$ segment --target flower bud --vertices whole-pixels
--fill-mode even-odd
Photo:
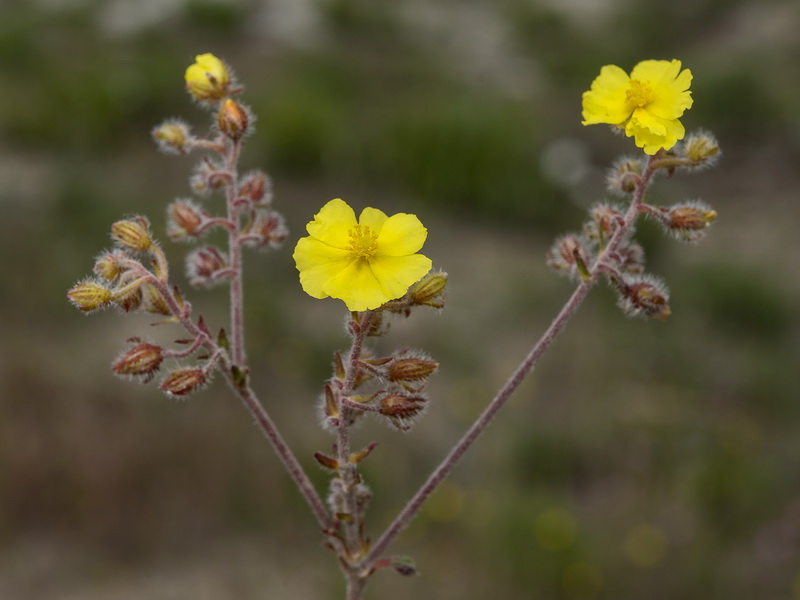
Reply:
[[[112,369],[117,375],[126,376],[141,376],[144,382],[148,382],[154,377],[155,373],[159,368],[163,360],[163,349],[156,345],[148,343],[140,343],[130,349],[119,357],[112,365]]]
[[[89,280],[77,284],[70,289],[67,295],[68,299],[79,309],[84,312],[88,313],[108,306],[113,297],[112,291],[104,285],[95,281]]]
[[[701,131],[687,136],[682,145],[683,155],[692,162],[692,168],[699,168],[711,166],[718,160],[720,153],[720,149],[719,144],[714,135],[705,131]]]
[[[154,244],[149,232],[149,221],[144,217],[138,216],[128,220],[117,221],[111,227],[112,239],[122,246],[132,250],[143,251],[147,250]]]
[[[251,120],[249,115],[249,111],[241,104],[229,98],[221,106],[218,114],[217,123],[220,131],[229,138],[234,140],[238,140],[248,133],[248,127]]]
[[[578,260],[584,266],[589,264],[589,256],[585,242],[581,237],[572,234],[568,234],[558,238],[546,255],[546,264],[555,270],[563,272],[571,276],[575,276],[579,271],[578,267],[579,265]]]
[[[203,102],[212,102],[220,100],[226,96],[231,83],[231,75],[225,64],[213,54],[206,53],[196,56],[196,62],[188,67],[185,73],[185,80],[187,89],[194,98]]]
[[[691,242],[697,242],[705,236],[707,229],[716,218],[717,213],[707,205],[698,201],[680,204],[672,207],[667,211],[664,223],[667,228],[678,239]]]
[[[642,246],[637,242],[630,240],[623,240],[617,248],[615,255],[618,268],[621,272],[631,274],[638,274],[644,271],[645,258]]]
[[[188,128],[183,122],[176,120],[170,120],[158,126],[152,130],[152,136],[158,145],[160,150],[166,153],[183,154],[187,154],[190,149],[191,136]]]
[[[193,174],[190,178],[190,185],[195,192],[199,194],[205,194],[209,192],[223,188],[230,179],[230,175],[225,171],[223,166],[215,163],[207,158],[205,158],[198,163]]]
[[[186,256],[187,274],[192,285],[202,287],[214,285],[223,281],[225,276],[229,274],[227,259],[224,253],[214,246],[207,246],[196,249]]]
[[[598,242],[601,248],[605,248],[605,242],[612,236],[615,229],[619,226],[619,222],[622,218],[620,211],[616,208],[607,204],[600,203],[594,205],[590,210],[590,221],[584,224],[583,229],[584,234],[590,239]]]
[[[180,240],[185,239],[199,235],[202,226],[206,218],[204,212],[189,200],[177,200],[169,205],[168,210],[168,214],[167,233],[172,240]]]
[[[288,236],[288,232],[283,217],[279,214],[273,211],[262,211],[257,213],[254,219],[242,232],[242,241],[248,246],[256,248],[279,248]]]
[[[412,285],[408,293],[410,299],[413,304],[430,306],[436,308],[444,308],[444,290],[446,286],[448,278],[448,274],[442,271],[429,273],[416,283]]]
[[[116,281],[127,269],[123,261],[128,260],[128,256],[121,251],[116,250],[109,252],[105,252],[97,258],[93,269],[96,275],[105,281],[112,282]]]
[[[641,180],[640,176],[643,170],[643,164],[641,160],[637,158],[626,157],[618,161],[608,172],[606,178],[607,189],[613,194],[626,196],[633,193]]]
[[[272,198],[271,184],[267,175],[261,171],[255,171],[245,177],[238,190],[238,199],[254,205],[270,205]]]
[[[662,321],[671,313],[668,302],[669,296],[666,286],[655,277],[645,275],[623,281],[620,288],[620,299],[619,304],[627,316],[640,316],[657,318]]]
[[[378,412],[387,417],[392,425],[396,428],[402,431],[408,431],[411,427],[415,419],[423,412],[427,405],[427,399],[420,395],[414,396],[409,396],[398,394],[386,394],[380,401],[378,408]]]
[[[403,356],[394,358],[385,368],[387,379],[394,382],[422,382],[438,370],[439,363],[426,357]]]
[[[202,369],[185,367],[174,370],[167,374],[160,384],[158,388],[171,396],[176,397],[182,397],[190,394],[203,386],[207,383],[208,379],[207,375]]]

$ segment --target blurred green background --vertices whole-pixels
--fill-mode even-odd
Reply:
[[[189,193],[187,181],[197,158],[159,155],[148,137],[152,126],[179,115],[203,133],[207,116],[183,92],[183,72],[197,53],[214,52],[235,68],[258,120],[241,166],[267,169],[292,233],[285,249],[247,257],[247,324],[256,387],[322,492],[326,478],[310,457],[332,443],[317,425],[316,399],[334,350],[346,346],[341,302],[312,300],[301,292],[289,255],[307,220],[333,196],[393,212],[413,210],[430,229],[425,253],[452,276],[447,309],[396,322],[382,347],[422,347],[442,362],[428,415],[406,436],[369,421],[355,433],[356,443],[381,442],[363,470],[375,493],[369,529],[376,536],[503,382],[567,297],[573,286],[544,267],[543,256],[555,235],[578,228],[590,203],[604,199],[603,170],[618,156],[635,150],[630,140],[580,125],[580,96],[605,63],[629,69],[642,58],[680,58],[693,72],[695,106],[682,119],[688,130],[707,128],[719,137],[725,154],[717,169],[658,181],[651,200],[666,203],[701,197],[720,213],[708,239],[697,247],[673,242],[645,223],[639,232],[652,272],[665,278],[672,291],[672,315],[665,323],[624,319],[606,286],[599,286],[532,376],[392,550],[415,557],[422,575],[408,580],[386,571],[374,577],[367,598],[716,599],[800,599],[800,326],[798,320],[800,245],[800,4],[795,0],[679,0],[672,2],[524,0],[423,1],[315,0],[2,0],[0,7],[0,321],[0,598],[12,600],[177,599],[336,599],[344,597],[336,567],[304,505],[249,417],[219,381],[187,402],[173,403],[154,388],[117,380],[107,367],[131,335],[174,340],[175,330],[150,327],[148,318],[106,312],[86,319],[66,302],[65,291],[91,270],[94,256],[109,245],[108,226],[124,214],[147,214],[164,240],[165,204]],[[192,303],[215,327],[223,323],[224,290],[189,293]],[[186,248],[164,241],[178,279]]]

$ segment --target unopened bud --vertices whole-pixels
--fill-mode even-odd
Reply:
[[[682,144],[683,154],[686,158],[692,161],[692,167],[697,168],[711,166],[718,160],[720,153],[720,149],[719,144],[714,135],[704,130],[686,137]]]
[[[644,250],[640,244],[631,240],[623,240],[617,248],[615,253],[619,270],[624,273],[633,274],[643,273],[645,261]]]
[[[619,225],[622,215],[618,209],[605,203],[594,204],[590,210],[590,220],[584,224],[583,229],[584,234],[590,239],[597,241],[601,249],[605,247],[606,241],[610,238],[614,231]]]
[[[665,225],[672,234],[677,238],[684,241],[697,242],[705,236],[707,229],[716,218],[717,214],[713,209],[701,202],[690,202],[671,207],[666,214]]]
[[[281,215],[273,211],[259,211],[252,222],[246,227],[242,233],[242,240],[248,246],[256,248],[279,248],[288,236],[288,230]]]
[[[185,73],[185,80],[187,89],[192,96],[198,100],[205,102],[212,102],[220,100],[226,96],[231,82],[231,76],[227,67],[221,60],[212,54],[207,53],[196,56],[196,62],[188,67]]]
[[[127,269],[123,262],[130,259],[122,251],[116,250],[109,252],[105,252],[97,258],[93,269],[96,274],[105,281],[112,282],[116,281]]]
[[[546,255],[546,264],[556,270],[572,276],[579,274],[579,261],[582,266],[589,265],[589,255],[584,240],[578,236],[572,234],[568,234],[558,238]]]
[[[645,275],[637,278],[623,281],[620,291],[620,306],[627,316],[639,316],[656,318],[663,321],[671,312],[668,302],[669,296],[667,288],[661,281],[654,277]]]
[[[393,426],[402,431],[407,431],[412,427],[414,420],[425,410],[427,403],[427,399],[421,396],[409,396],[398,394],[386,394],[380,401],[378,408],[378,412],[387,417]]]
[[[234,140],[238,140],[248,133],[248,129],[250,121],[248,110],[241,104],[229,98],[227,98],[219,110],[217,122],[220,131],[226,136]]]
[[[448,277],[447,273],[441,271],[429,273],[416,283],[412,285],[409,291],[409,297],[414,304],[430,306],[436,308],[444,308],[444,291],[447,283]]]
[[[142,251],[146,251],[154,244],[149,232],[149,221],[144,217],[138,216],[131,219],[118,221],[113,224],[111,229],[112,239],[122,246],[132,250]]]
[[[627,157],[617,161],[607,174],[606,179],[607,190],[616,195],[628,195],[633,193],[641,181],[641,174],[643,170],[643,165],[641,159]]]
[[[80,310],[87,313],[103,308],[109,305],[113,297],[112,290],[99,282],[88,280],[77,284],[70,289],[67,295],[68,299]]]
[[[171,239],[178,240],[185,239],[196,236],[201,232],[201,227],[205,220],[204,213],[192,202],[188,200],[177,200],[169,205],[168,210],[168,214],[167,233]]]
[[[223,281],[226,276],[229,275],[229,271],[227,259],[224,253],[214,246],[207,246],[196,249],[186,256],[187,273],[192,285],[203,287],[214,285]]]
[[[207,158],[200,161],[195,169],[194,173],[190,178],[190,185],[194,191],[200,194],[205,194],[211,191],[223,188],[230,179],[230,176],[221,165],[215,163]]]
[[[255,205],[269,205],[272,199],[271,184],[267,175],[261,171],[254,171],[245,177],[239,188],[238,195],[239,199]]]
[[[386,367],[387,378],[391,381],[398,382],[418,382],[423,381],[438,370],[439,363],[426,357],[408,357],[399,357],[389,363]]]
[[[144,382],[150,381],[158,370],[163,360],[163,352],[162,348],[156,345],[148,343],[140,343],[130,349],[119,357],[112,365],[112,369],[117,375],[126,376],[141,376]]]
[[[208,378],[205,372],[200,368],[179,368],[166,375],[159,385],[159,389],[171,396],[180,397],[188,395],[200,388],[207,383]]]
[[[152,130],[152,135],[161,150],[166,153],[183,154],[187,154],[190,148],[191,135],[187,126],[183,123],[177,120],[170,120],[158,126]]]

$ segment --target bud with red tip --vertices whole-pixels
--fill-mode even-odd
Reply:
[[[212,246],[207,246],[196,249],[186,256],[187,273],[191,283],[196,286],[203,287],[211,286],[222,282],[230,272],[226,255],[216,247]]]
[[[661,280],[649,275],[644,275],[636,277],[618,282],[620,295],[619,304],[627,316],[637,317],[641,316],[656,318],[662,321],[671,314],[669,303],[669,293],[665,285]]]
[[[271,203],[272,197],[271,182],[267,175],[261,171],[254,171],[244,177],[238,191],[238,196],[239,200],[255,205],[267,206]]]
[[[176,369],[166,375],[159,385],[159,389],[171,396],[176,397],[184,397],[203,387],[208,381],[208,377],[204,370],[197,368],[184,367]]]
[[[427,399],[421,395],[408,395],[396,393],[391,393],[382,397],[378,405],[378,412],[382,415],[386,416],[391,424],[400,431],[408,431],[412,426],[417,417],[424,411],[427,405]]]
[[[133,347],[121,355],[112,365],[112,369],[117,375],[124,376],[140,376],[144,382],[148,382],[152,379],[159,368],[163,360],[163,349],[159,346],[153,344],[142,342]]]
[[[248,109],[241,104],[229,98],[221,106],[218,114],[217,123],[220,132],[232,140],[239,140],[249,132],[249,126],[251,119]]]
[[[185,240],[191,238],[196,237],[202,233],[202,227],[207,218],[205,212],[198,207],[195,203],[190,200],[185,200],[181,199],[175,201],[168,206],[168,214],[167,233],[172,240]]]

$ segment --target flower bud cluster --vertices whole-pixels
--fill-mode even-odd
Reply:
[[[645,272],[644,250],[633,238],[635,220],[640,213],[656,220],[670,235],[681,241],[696,242],[704,237],[717,214],[711,207],[701,201],[693,200],[666,207],[658,207],[644,203],[645,191],[653,175],[659,170],[666,170],[670,176],[678,169],[692,170],[712,164],[719,155],[719,145],[711,134],[703,132],[689,136],[670,151],[661,151],[647,160],[626,157],[616,162],[607,175],[606,181],[609,192],[619,196],[630,198],[630,209],[603,202],[592,206],[580,233],[571,233],[558,238],[545,256],[548,266],[572,278],[588,282],[602,274],[607,278],[618,293],[620,306],[626,315],[665,319],[670,313],[668,291],[663,282]]]

